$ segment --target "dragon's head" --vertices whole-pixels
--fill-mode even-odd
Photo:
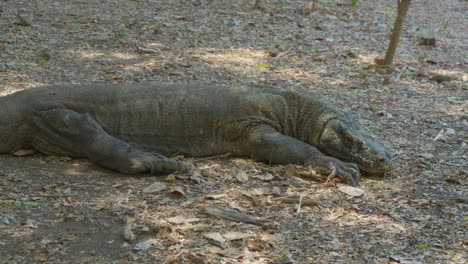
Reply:
[[[350,114],[344,113],[340,116],[329,120],[326,124],[319,138],[318,147],[323,153],[337,158],[343,161],[357,163],[361,170],[368,173],[384,173],[391,170],[391,156],[389,152],[376,141],[362,125],[358,122],[357,118]]]

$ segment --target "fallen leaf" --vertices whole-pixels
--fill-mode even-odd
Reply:
[[[117,183],[111,186],[114,188],[120,188],[122,185],[122,183]]]
[[[22,205],[30,207],[37,207],[39,204],[36,202],[27,202],[29,201],[24,202],[17,200],[15,201],[15,205]]]
[[[159,51],[155,49],[148,47],[138,47],[138,50],[142,53],[147,53],[149,54],[154,53],[158,53]]]
[[[207,194],[206,199],[210,199],[215,200],[223,197],[227,195],[225,194],[211,194],[213,195],[208,195]]]
[[[25,225],[26,226],[32,228],[38,228],[38,226],[35,222],[35,221],[31,219],[27,219]]]
[[[196,232],[204,231],[210,227],[210,225],[204,224],[197,224],[195,225],[189,224],[184,226],[180,228],[183,230],[190,230]]]
[[[254,217],[237,212],[232,210],[216,208],[214,207],[206,207],[205,210],[206,213],[212,215],[222,218],[227,219],[234,221],[248,223],[257,225],[261,225],[261,222],[265,221]]]
[[[428,244],[423,243],[415,245],[421,249],[429,250],[431,248]]]
[[[174,174],[171,174],[167,176],[165,180],[168,182],[175,182],[176,180],[176,178]]]
[[[225,244],[226,240],[221,234],[216,232],[217,233],[210,233],[204,234],[204,237],[208,238],[210,242],[211,242],[215,245],[220,247],[224,249],[225,248],[226,248]]]
[[[99,203],[101,204],[93,205],[95,206],[90,205],[89,208],[95,211],[99,211],[105,208],[107,206],[103,203]]]
[[[124,229],[124,240],[131,242],[133,242],[134,241],[136,237],[134,233],[133,233],[131,229],[132,229],[133,223],[135,222],[135,218],[128,217],[127,220],[126,225]]]
[[[177,215],[179,216],[172,217],[167,219],[167,221],[173,224],[178,224],[194,222],[200,221],[200,219],[196,217],[191,217],[184,215]]]
[[[251,177],[255,179],[257,179],[265,181],[269,181],[275,178],[274,177],[271,173],[267,173],[264,175],[252,175]]]
[[[435,156],[433,154],[427,153],[422,153],[418,154],[419,157],[428,158],[426,159],[431,159]]]
[[[202,182],[202,176],[200,171],[199,170],[195,170],[191,176],[190,177],[191,180],[195,181],[199,184],[203,183]]]
[[[163,182],[156,182],[146,187],[142,190],[144,194],[145,193],[155,193],[160,192],[166,189],[167,188],[167,184]]]
[[[341,186],[339,186],[338,189],[340,191],[351,196],[356,197],[360,196],[365,192],[362,189],[355,187],[343,185]]]
[[[223,234],[223,237],[227,239],[228,240],[238,240],[243,239],[248,236],[246,235],[248,234],[246,234],[239,232],[228,232],[230,233]]]
[[[169,195],[170,195],[176,198],[181,198],[185,196],[185,193],[182,188],[183,187],[177,186],[175,187],[170,190],[169,191]]]
[[[49,258],[47,254],[43,253],[44,254],[41,254],[34,256],[34,260],[38,262],[46,262],[48,259]]]
[[[12,154],[16,156],[25,156],[34,154],[37,151],[33,149],[20,149],[18,150],[13,153]]]
[[[163,249],[164,247],[160,241],[156,239],[148,239],[148,240],[141,242],[135,245],[134,250],[139,251],[145,251],[152,247],[153,247],[157,246],[158,248]]]
[[[2,222],[6,225],[9,225],[10,223],[9,218],[8,220],[7,216],[4,215],[2,218]]]
[[[375,64],[378,65],[385,65],[385,60],[380,58],[375,58],[374,61]]]
[[[237,180],[242,183],[244,183],[248,181],[248,179],[249,179],[247,174],[245,173],[247,172],[242,171],[237,174],[236,175]]]
[[[287,165],[286,170],[285,168],[285,172],[286,176],[290,177],[294,177],[296,175],[297,171],[296,167],[292,165]]]

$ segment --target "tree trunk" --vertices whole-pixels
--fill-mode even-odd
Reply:
[[[251,8],[254,9],[262,9],[261,2],[261,0],[256,0],[253,7]]]
[[[310,4],[309,2],[308,13],[311,13],[317,11],[319,8],[317,1],[318,0],[311,0]]]
[[[384,63],[385,65],[390,66],[393,64],[393,60],[397,45],[400,39],[401,32],[403,25],[404,20],[406,16],[411,0],[397,0],[397,15],[394,26],[392,34],[387,51],[385,56]]]

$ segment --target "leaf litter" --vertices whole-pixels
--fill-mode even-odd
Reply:
[[[46,83],[123,82],[159,81],[212,83],[229,85],[268,84],[318,92],[338,107],[353,110],[373,133],[392,148],[396,154],[394,170],[385,177],[364,177],[358,191],[342,192],[344,185],[323,174],[301,166],[272,166],[226,155],[197,159],[175,156],[195,168],[193,174],[172,174],[157,182],[152,177],[124,176],[98,168],[87,161],[67,158],[49,158],[26,151],[19,152],[23,159],[3,155],[0,159],[0,209],[3,215],[0,230],[0,258],[14,263],[37,262],[64,263],[68,262],[183,263],[337,263],[464,263],[466,259],[466,177],[467,152],[466,85],[466,22],[462,13],[467,4],[458,1],[414,2],[410,10],[389,85],[382,86],[383,75],[378,63],[386,48],[390,26],[394,20],[394,1],[361,1],[353,8],[349,2],[319,1],[317,10],[309,14],[303,11],[311,1],[264,1],[264,11],[251,11],[252,1],[164,1],[123,1],[105,6],[99,1],[74,1],[58,4],[51,1],[0,1],[0,93],[5,94]],[[219,208],[218,215],[205,213],[205,208]],[[422,38],[430,40],[420,44]]]

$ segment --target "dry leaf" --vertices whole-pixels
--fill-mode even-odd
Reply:
[[[176,180],[176,178],[174,174],[171,174],[167,176],[165,180],[167,182],[175,182]]]
[[[178,224],[194,222],[200,221],[200,219],[195,217],[191,217],[184,215],[177,215],[179,216],[172,217],[167,219],[167,221],[173,224]]]
[[[343,185],[341,186],[339,186],[338,189],[340,191],[351,196],[356,197],[360,196],[365,192],[362,189],[355,187]]]
[[[43,253],[44,254],[41,254],[34,256],[34,260],[38,262],[46,262],[49,258],[47,254]]]
[[[285,172],[286,176],[290,177],[294,177],[296,175],[297,171],[296,167],[292,165],[287,165],[286,170],[285,168]]]
[[[173,188],[169,191],[169,195],[170,195],[176,198],[181,198],[185,196],[185,193],[182,188],[183,187],[177,186]]]
[[[31,219],[27,219],[25,225],[27,227],[34,228],[38,228],[38,225],[35,223],[37,222]]]
[[[144,194],[145,193],[155,193],[160,192],[166,189],[167,188],[167,184],[163,182],[156,182],[146,187],[142,190]]]
[[[422,153],[418,154],[419,157],[428,158],[426,159],[431,159],[435,156],[433,154],[427,153]]]
[[[243,239],[248,236],[246,235],[248,234],[246,234],[239,232],[228,232],[230,233],[223,234],[223,237],[227,239],[228,240],[238,240]]]
[[[185,230],[190,230],[196,232],[204,231],[210,227],[210,225],[204,224],[197,224],[195,225],[189,224],[184,226],[180,229]]]
[[[210,199],[215,200],[223,197],[227,195],[225,194],[211,194],[213,195],[208,195],[207,194],[206,199]]]
[[[375,64],[378,65],[385,65],[385,60],[380,58],[375,58],[374,61]]]
[[[18,150],[13,153],[12,154],[16,156],[25,156],[34,154],[37,151],[34,149],[20,149]]]
[[[124,229],[124,240],[131,242],[133,242],[134,241],[136,237],[134,233],[133,233],[131,229],[132,229],[133,223],[135,222],[135,218],[128,217],[127,220],[126,225]]]
[[[252,175],[251,177],[255,179],[257,179],[265,181],[269,181],[275,178],[274,177],[271,173],[267,173],[264,175]]]
[[[212,215],[222,218],[227,219],[234,221],[248,223],[257,225],[261,225],[261,223],[259,223],[265,220],[258,219],[251,216],[240,213],[232,210],[216,208],[214,207],[206,207],[205,210],[206,213]]]
[[[204,237],[208,238],[210,242],[211,242],[215,245],[220,247],[224,249],[225,248],[226,248],[225,244],[226,240],[221,234],[216,232],[217,233],[210,233],[204,234]]]
[[[135,245],[134,250],[139,251],[145,251],[152,247],[158,246],[156,247],[163,249],[164,247],[159,240],[155,239],[148,239],[148,240],[141,242]]]
[[[247,172],[242,171],[237,174],[236,175],[237,180],[242,183],[244,183],[248,181],[248,179],[249,179],[247,174],[245,173]]]

